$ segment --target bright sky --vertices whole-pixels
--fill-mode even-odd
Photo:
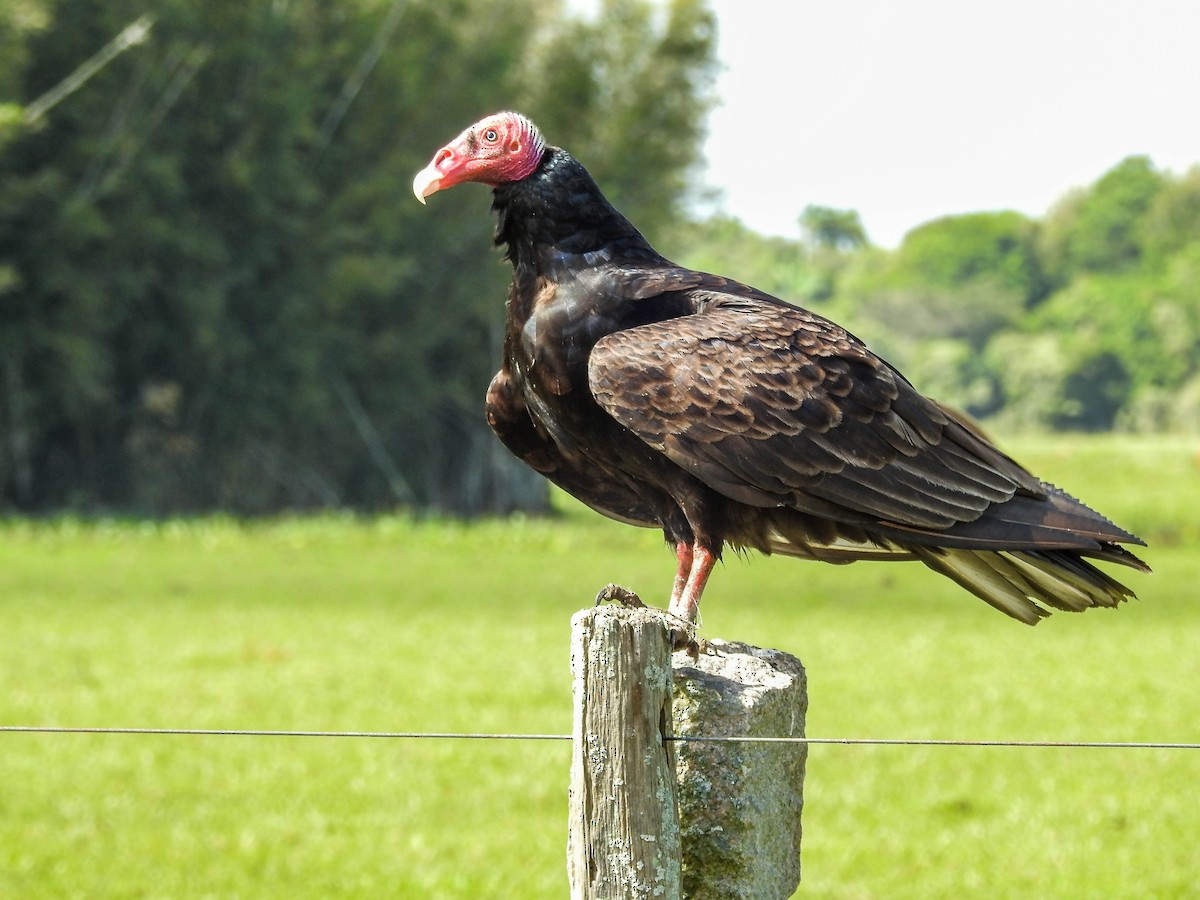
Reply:
[[[798,236],[797,215],[810,203],[858,210],[872,242],[894,247],[909,228],[940,215],[1006,207],[1039,216],[1070,187],[1087,184],[1129,154],[1146,153],[1161,167],[1179,172],[1200,161],[1200,4],[1194,0],[1012,0],[984,3],[961,0],[709,0],[719,17],[722,73],[717,87],[721,104],[710,117],[707,183],[723,192],[720,207],[760,232]]]

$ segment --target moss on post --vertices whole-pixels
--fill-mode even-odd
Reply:
[[[800,882],[801,818],[807,747],[801,744],[677,741],[677,751],[683,862],[683,895],[691,900],[782,900],[791,896]],[[806,678],[801,661],[783,652],[716,640],[708,642],[706,653],[694,660],[681,653],[675,655],[674,726],[677,736],[740,737],[803,737],[807,707]]]

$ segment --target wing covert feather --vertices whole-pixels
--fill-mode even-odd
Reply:
[[[589,360],[589,385],[599,404],[622,424],[715,489],[739,501],[758,506],[792,506],[826,516],[836,510],[849,521],[886,520],[909,528],[940,529],[977,519],[986,509],[1019,493],[1041,496],[1039,482],[935,403],[923,397],[896,372],[843,329],[803,309],[745,298],[718,296],[701,305],[698,313],[619,331],[598,341]]]

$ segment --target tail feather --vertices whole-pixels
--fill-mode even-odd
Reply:
[[[868,560],[889,561],[918,560],[1011,617],[1031,625],[1050,614],[1051,609],[1078,612],[1095,607],[1114,607],[1135,596],[1133,591],[1092,564],[1093,560],[1150,572],[1149,566],[1118,542],[1144,543],[1066,494],[1047,485],[1044,498],[1019,496],[993,507],[978,520],[943,530],[905,528],[885,521],[868,526],[842,523],[781,507],[759,521],[768,525],[749,545],[766,552],[834,563]]]
[[[918,551],[919,558],[930,568],[947,577],[1003,613],[1032,626],[1050,613],[1028,597],[1032,592],[1024,578],[1013,579],[1011,574],[1003,571],[1007,567],[996,565],[1002,558],[1000,554],[984,551],[930,548],[920,547]]]
[[[1135,596],[1134,592],[1094,566],[1076,552],[1069,550],[986,551],[956,548],[915,547],[911,550],[931,569],[949,578],[1007,615],[1031,625],[1050,614],[1046,607],[1076,612],[1095,607],[1115,607],[1120,603]],[[1140,559],[1120,547],[1107,557],[1145,571],[1150,570]]]

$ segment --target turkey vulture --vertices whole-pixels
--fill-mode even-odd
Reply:
[[[501,368],[488,389],[485,410],[492,429],[511,452],[582,502],[615,520],[662,530],[679,561],[668,610],[693,622],[710,572],[726,546],[837,563],[859,560],[918,560],[1022,623],[1034,624],[1052,608],[1074,611],[1117,604],[1134,593],[1087,561],[1094,559],[1150,570],[1122,545],[1144,542],[1020,466],[956,413],[919,393],[902,375],[844,329],[820,316],[728,278],[679,267],[658,254],[632,224],[609,203],[584,167],[566,151],[546,144],[535,124],[519,113],[500,112],[473,125],[439,151],[413,181],[418,200],[464,181],[492,186],[497,242],[513,266]]]

